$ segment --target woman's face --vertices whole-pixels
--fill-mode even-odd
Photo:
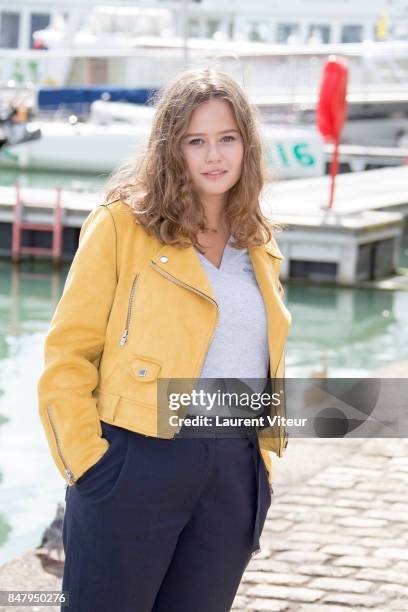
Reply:
[[[244,148],[242,138],[234,117],[229,103],[222,99],[213,99],[199,106],[193,111],[186,133],[181,142],[181,147],[187,168],[195,189],[202,199],[217,197],[227,193],[237,182],[240,178]]]

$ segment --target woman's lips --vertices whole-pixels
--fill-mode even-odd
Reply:
[[[216,173],[212,174],[208,173],[202,173],[204,174],[202,175],[211,180],[215,180],[220,178],[225,175],[227,171],[223,171],[221,172]]]

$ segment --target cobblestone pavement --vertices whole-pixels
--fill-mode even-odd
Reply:
[[[281,612],[360,612],[366,609],[384,612],[408,612],[408,440],[392,439],[344,439],[338,440],[292,439],[284,457],[280,460],[273,455],[273,479],[275,492],[261,539],[262,552],[250,561],[233,604],[233,612]],[[60,577],[44,570],[33,550],[0,567],[0,584],[7,589],[59,590],[61,583]],[[46,609],[38,607],[0,607],[0,611],[26,612]],[[51,612],[57,612],[58,607],[46,607]]]
[[[280,472],[279,459],[273,461],[275,492],[261,539],[261,552],[251,560],[245,572],[233,606],[234,612],[254,611],[293,612],[357,612],[367,609],[384,612],[408,612],[408,440],[396,439],[344,439],[330,442],[332,453],[327,440],[299,440],[291,440],[287,450],[287,457],[292,469],[287,472],[290,483],[284,487],[284,468]],[[308,450],[313,449],[314,461],[308,461]],[[290,445],[298,461],[294,462],[289,451]],[[320,470],[319,463],[326,463]]]

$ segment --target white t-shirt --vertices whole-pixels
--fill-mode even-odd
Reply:
[[[269,356],[266,308],[254,272],[251,259],[247,249],[236,249],[226,243],[219,269],[195,248],[195,250],[206,272],[219,308],[219,315],[216,328],[200,373],[196,390],[214,391],[214,384],[221,390],[230,392],[247,390],[249,392],[261,393],[266,386],[269,367]],[[214,408],[210,411],[201,406],[189,406],[188,415],[198,414],[214,416]],[[230,416],[231,412],[226,405],[217,406],[217,414]],[[243,416],[248,414],[248,407],[242,413],[234,403],[234,416]],[[225,379],[221,385],[215,380],[206,379]],[[244,385],[235,380],[239,379]],[[236,240],[230,237],[231,242]]]

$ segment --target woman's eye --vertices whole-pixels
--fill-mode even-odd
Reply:
[[[226,141],[229,142],[236,140],[235,139],[233,136],[229,135],[225,136],[224,136],[222,140],[227,139],[231,139]],[[198,138],[197,138],[190,141],[189,140],[189,144],[194,144],[200,141],[202,142],[202,139]]]

